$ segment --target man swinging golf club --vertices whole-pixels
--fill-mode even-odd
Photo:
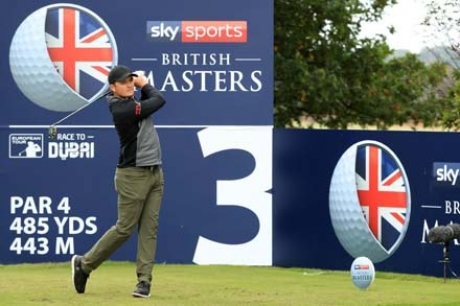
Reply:
[[[117,206],[118,218],[115,225],[110,228],[94,245],[84,256],[74,255],[71,261],[73,286],[78,293],[84,293],[90,273],[96,269],[106,260],[132,235],[137,227],[138,232],[137,249],[137,285],[132,295],[136,297],[149,297],[157,242],[158,221],[163,194],[164,179],[161,166],[162,162],[161,149],[158,135],[153,124],[151,116],[165,104],[165,100],[161,93],[151,85],[143,74],[131,72],[130,68],[123,66],[116,66],[110,72],[108,77],[111,93],[107,97],[114,124],[119,137],[120,147],[119,159],[115,172],[115,189],[118,195],[118,202]],[[141,90],[141,99],[136,100],[134,94],[135,87]]]

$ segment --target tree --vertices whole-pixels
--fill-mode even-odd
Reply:
[[[460,42],[458,38],[460,34],[460,0],[427,0],[426,5],[428,13],[423,23],[426,27],[426,38],[433,47],[429,48],[429,51],[440,61],[446,61],[458,70],[460,67],[459,59],[460,53]]]
[[[445,89],[447,96],[444,100],[446,106],[442,111],[441,122],[442,126],[448,129],[456,130],[460,130],[460,42],[458,38],[460,34],[460,0],[432,0],[427,2],[428,13],[423,24],[430,30],[427,34],[427,39],[434,45],[425,52],[430,52],[438,61],[448,63],[450,67],[450,78],[452,85]]]
[[[447,101],[436,90],[447,75],[447,68],[442,62],[426,66],[412,53],[400,58],[391,58],[392,52],[381,35],[374,38],[358,38],[364,22],[380,20],[383,9],[389,5],[394,4],[394,0],[376,0],[368,3],[358,0],[275,0],[275,126],[279,127],[292,126],[306,117],[310,117],[316,122],[331,128],[347,128],[350,124],[373,125],[383,128],[396,124],[402,124],[410,120],[431,125],[436,123],[442,115],[440,110]]]

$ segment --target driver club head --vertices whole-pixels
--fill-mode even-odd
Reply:
[[[57,127],[55,125],[51,125],[49,128],[49,139],[56,139],[57,135]]]

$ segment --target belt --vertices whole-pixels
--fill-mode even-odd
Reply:
[[[151,166],[139,166],[138,168],[149,170],[149,171],[153,171],[159,167],[159,165],[155,165]]]

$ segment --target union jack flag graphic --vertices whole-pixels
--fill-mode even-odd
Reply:
[[[408,186],[405,181],[402,171],[391,154],[381,147],[369,144],[358,147],[356,166],[356,177],[357,191],[360,204],[370,230],[374,236],[388,252],[399,238],[408,219],[408,207],[410,204],[408,200]]]
[[[88,100],[95,96],[106,83],[108,74],[116,58],[116,48],[115,41],[95,16],[91,15],[87,12],[71,7],[62,7],[48,10],[47,15],[45,29],[46,42],[49,55],[52,62],[67,84],[76,92]]]

